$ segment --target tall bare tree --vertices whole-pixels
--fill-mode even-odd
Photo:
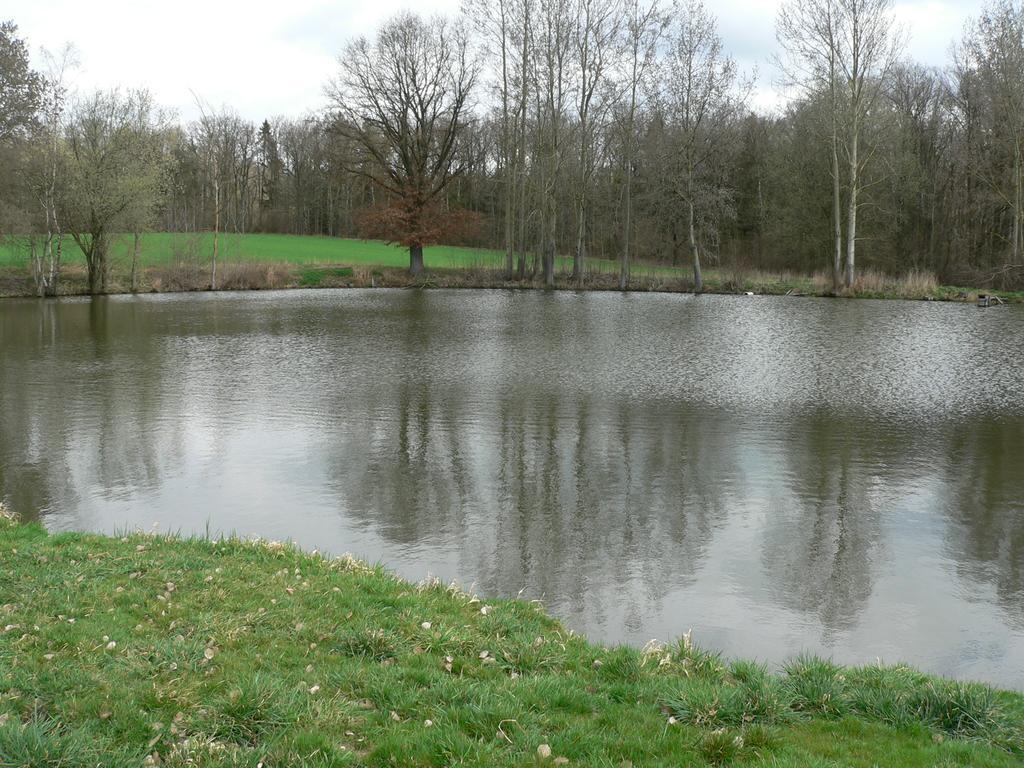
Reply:
[[[347,160],[347,167],[354,173],[368,178],[392,197],[391,237],[409,248],[411,273],[418,276],[423,270],[423,246],[438,237],[438,200],[451,181],[462,169],[457,152],[469,119],[469,101],[479,70],[471,55],[464,30],[441,16],[425,19],[410,13],[401,13],[383,24],[373,40],[361,37],[349,44],[339,60],[341,72],[327,89],[338,115],[334,129],[359,151]]]
[[[856,266],[857,219],[859,208],[859,197],[863,186],[862,173],[865,161],[861,156],[861,141],[866,123],[880,96],[891,69],[899,59],[905,44],[905,33],[896,26],[892,11],[894,0],[841,0],[840,6],[843,36],[840,48],[839,64],[844,88],[843,98],[847,106],[846,156],[848,167],[848,182],[846,256],[844,274],[845,285],[850,288],[855,280]]]
[[[655,66],[659,43],[669,22],[669,15],[662,10],[658,0],[625,0],[625,10],[623,47],[625,51],[625,90],[627,94],[623,124],[625,181],[624,186],[624,218],[619,283],[620,290],[625,290],[629,284],[631,253],[633,234],[633,185],[637,138],[637,116],[641,92],[647,77]]]
[[[699,0],[689,0],[678,17],[670,45],[666,94],[667,107],[677,136],[672,156],[665,161],[676,169],[676,196],[685,207],[687,234],[696,292],[703,292],[700,232],[716,232],[715,219],[729,206],[732,192],[728,184],[722,181],[731,137],[730,128],[738,124],[745,102],[743,95],[737,91],[738,75],[735,64],[724,52],[715,21]]]
[[[240,232],[248,228],[257,193],[249,181],[256,162],[258,145],[255,125],[244,120],[228,106],[216,110],[197,96],[196,101],[201,116],[191,124],[189,132],[193,151],[200,171],[204,196],[208,201],[213,232],[210,272],[210,288],[216,290],[221,231],[228,229]]]
[[[77,65],[77,54],[73,46],[67,45],[58,53],[42,52],[46,65],[41,80],[40,108],[24,178],[35,207],[42,219],[40,239],[32,238],[30,264],[37,291],[42,296],[52,296],[57,294],[61,270],[65,229],[61,201],[65,179],[65,150],[63,142],[63,133],[69,89],[68,80],[69,74]]]
[[[503,212],[502,226],[506,276],[514,275],[517,232],[517,219],[521,214],[521,202],[518,192],[524,173],[525,148],[523,138],[525,134],[526,102],[530,84],[529,58],[528,54],[530,42],[529,27],[534,0],[464,0],[463,11],[477,31],[481,33],[485,52],[497,58],[500,64],[492,76],[499,103],[498,121],[500,138],[498,168],[502,176]]]
[[[832,229],[833,235],[832,272],[833,290],[839,291],[843,282],[842,191],[842,176],[840,166],[840,129],[843,119],[843,106],[840,99],[839,67],[841,24],[840,0],[792,0],[781,7],[777,22],[777,36],[785,56],[779,60],[791,83],[797,85],[807,94],[825,94],[828,106],[827,110],[832,194]]]
[[[563,190],[562,177],[567,151],[568,113],[571,94],[570,69],[572,61],[571,41],[575,22],[575,13],[570,0],[540,0],[533,37],[534,46],[536,133],[535,162],[538,166],[540,229],[539,238],[544,284],[549,287],[554,285],[560,219],[559,194]]]
[[[64,198],[66,227],[86,257],[90,294],[102,294],[108,290],[109,248],[113,237],[119,232],[135,209],[155,206],[158,202],[164,168],[156,111],[149,94],[144,91],[132,91],[125,94],[115,91],[99,91],[75,104],[67,131],[67,181]]]
[[[572,275],[573,279],[582,280],[584,276],[587,247],[589,205],[592,177],[596,169],[596,136],[609,112],[613,96],[609,79],[613,65],[614,47],[618,40],[622,9],[619,0],[577,0],[576,21],[573,44],[577,74],[575,89],[575,119],[578,138],[578,174],[574,192],[574,200],[576,211],[576,238]]]
[[[856,272],[857,222],[865,161],[861,154],[862,137],[871,112],[878,100],[890,70],[896,64],[905,43],[905,35],[893,20],[893,0],[793,0],[783,6],[778,17],[777,34],[787,56],[784,64],[792,79],[810,93],[826,92],[829,106],[831,164],[833,180],[833,220],[835,243],[832,268],[834,284],[838,287],[840,274],[839,263],[843,250],[840,211],[841,186],[840,147],[845,160],[846,214],[845,258],[841,277],[848,288],[853,285]]]

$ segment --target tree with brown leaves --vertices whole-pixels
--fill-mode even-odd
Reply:
[[[470,54],[465,31],[442,17],[424,19],[412,13],[401,13],[382,25],[374,39],[360,37],[348,45],[339,61],[341,72],[327,89],[336,109],[335,131],[345,138],[349,151],[345,163],[352,173],[368,178],[386,194],[388,201],[374,212],[375,225],[387,225],[386,239],[409,247],[411,273],[416,276],[423,271],[423,247],[444,235],[448,216],[443,214],[442,193],[462,170],[459,146],[469,118],[468,101],[479,71]]]

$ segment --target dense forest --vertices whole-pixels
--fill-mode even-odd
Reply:
[[[105,291],[106,255],[112,236],[153,231],[267,232],[377,237],[409,245],[413,271],[423,268],[422,246],[439,241],[503,250],[509,274],[552,276],[555,253],[573,256],[573,276],[584,278],[590,256],[619,260],[623,288],[633,259],[692,266],[698,291],[702,265],[828,273],[838,290],[854,283],[861,266],[895,274],[924,270],[951,284],[1008,287],[1024,283],[1024,3],[992,0],[970,20],[944,68],[927,68],[905,58],[906,32],[895,23],[891,0],[790,0],[778,13],[775,67],[785,81],[787,102],[772,113],[752,109],[750,74],[739,71],[705,6],[691,0],[467,0],[458,18],[423,18],[406,12],[341,48],[337,75],[324,86],[332,106],[322,113],[249,122],[227,107],[202,106],[199,119],[183,124],[139,91],[78,92],[73,48],[47,54],[35,68],[14,21],[0,26],[0,234],[23,249],[41,294],[56,292],[64,241],[72,237],[87,258],[91,290]]]

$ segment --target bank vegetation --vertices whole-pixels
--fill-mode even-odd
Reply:
[[[0,522],[0,765],[57,768],[165,766],[423,766],[470,765],[703,766],[732,765],[817,766],[1013,766],[1024,756],[1024,697],[982,685],[930,677],[903,665],[842,667],[820,658],[797,655],[777,671],[749,661],[727,660],[685,637],[639,649],[593,645],[548,617],[538,603],[483,599],[430,578],[416,585],[348,557],[329,559],[271,541],[188,540],[164,536],[48,535],[40,526]]]

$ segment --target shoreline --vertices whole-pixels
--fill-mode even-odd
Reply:
[[[588,275],[581,281],[560,273],[553,287],[547,287],[537,278],[507,279],[501,270],[478,268],[448,268],[428,269],[422,276],[412,277],[405,268],[350,266],[345,264],[299,265],[276,262],[225,262],[219,269],[221,275],[216,290],[210,290],[209,276],[205,271],[152,267],[142,270],[137,290],[133,292],[125,276],[115,272],[105,295],[281,290],[327,288],[415,288],[537,290],[617,292],[694,293],[689,279],[646,274],[642,266],[626,291],[619,290],[617,274],[597,272]],[[713,273],[706,279],[703,294],[927,301],[975,304],[980,294],[997,297],[997,305],[1024,303],[1024,291],[1004,291],[950,286],[922,285],[900,278],[883,278],[873,274],[868,283],[838,294],[821,285],[818,277],[749,272],[725,277]],[[39,298],[30,277],[24,269],[0,268],[0,298]],[[84,267],[65,268],[56,298],[89,296]]]
[[[180,538],[164,535],[48,534],[40,525],[0,521],[0,657],[8,662],[0,666],[0,754],[16,754],[15,764],[108,765],[438,765],[680,765],[763,764],[812,767],[829,760],[844,764],[1011,766],[1024,754],[1024,694],[927,675],[905,666],[839,667],[826,660],[799,656],[776,673],[750,661],[724,659],[684,638],[639,648],[597,646],[567,630],[534,602],[481,599],[432,579],[414,584],[347,556],[330,559],[279,542]]]

